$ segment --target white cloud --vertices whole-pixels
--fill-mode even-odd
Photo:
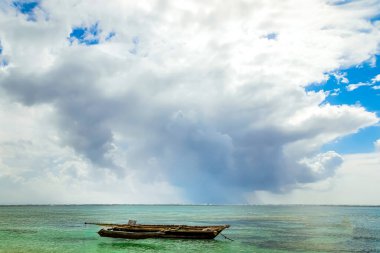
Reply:
[[[316,157],[310,158],[305,158],[300,161],[301,164],[303,164],[309,168],[316,178],[323,178],[330,177],[331,173],[330,168],[335,168],[340,165],[342,158],[336,153],[332,151],[327,152],[322,154],[318,154]]]
[[[378,153],[379,151],[380,153],[380,139],[379,139],[374,143],[375,149]]]
[[[300,185],[299,188],[288,194],[274,194],[262,191],[247,196],[247,202],[254,204],[322,204],[345,205],[379,205],[380,203],[378,196],[380,195],[380,187],[377,180],[380,176],[380,154],[372,153],[370,154],[365,154],[345,155],[343,164],[337,171],[335,176],[326,180],[306,185]]]
[[[340,88],[336,88],[336,89],[331,90],[333,91],[329,91],[329,96],[338,96],[341,92]]]
[[[347,77],[347,73],[343,73],[337,72],[336,73],[332,73],[332,74],[336,79],[338,82],[339,83],[343,83],[348,84],[349,82],[348,78]]]
[[[371,80],[372,83],[375,83],[380,82],[380,74],[379,74],[372,79]]]
[[[2,204],[114,204],[125,203],[148,204],[176,203],[180,204],[187,203],[184,199],[181,193],[181,189],[172,186],[165,182],[144,183],[141,180],[137,181],[132,177],[127,177],[122,179],[118,179],[112,176],[105,179],[94,181],[94,178],[77,178],[63,172],[57,175],[50,173],[38,177],[28,178],[17,177],[6,175],[0,175],[0,182],[2,186],[2,190],[0,196]],[[102,176],[108,176],[102,173]]]
[[[350,84],[345,88],[349,91],[352,91],[360,87],[365,86],[372,86],[372,89],[377,89],[378,85],[373,85],[375,84],[379,82],[380,82],[380,74],[371,79],[371,82],[367,83],[364,83],[360,82],[356,84]]]
[[[10,102],[7,98],[3,97],[0,108],[1,129],[0,136],[0,204],[60,204],[71,203],[75,204],[88,203],[182,203],[187,201],[181,193],[181,189],[174,187],[164,180],[159,178],[152,182],[148,180],[144,181],[138,171],[132,171],[120,178],[107,169],[100,169],[95,166],[87,159],[81,155],[76,154],[72,148],[61,145],[61,140],[56,128],[49,122],[53,117],[54,109],[46,105],[27,107],[17,103]]]
[[[361,83],[351,84],[350,84],[346,87],[347,91],[352,91],[358,89],[360,87],[366,86],[370,86],[373,84],[369,83],[365,83],[359,82]]]
[[[114,190],[104,191],[98,201],[131,202],[142,200],[148,202],[178,202],[183,201],[208,202],[241,201],[243,192],[260,190],[287,191],[299,183],[309,183],[331,177],[341,161],[335,152],[319,153],[323,144],[379,121],[376,115],[358,106],[321,105],[326,97],[325,93],[305,92],[304,87],[311,83],[325,81],[327,71],[337,73],[337,69],[359,64],[370,59],[377,51],[380,38],[378,26],[368,22],[368,18],[378,13],[380,6],[366,1],[336,6],[318,0],[304,1],[281,1],[217,3],[190,1],[186,6],[175,1],[112,1],[106,4],[99,1],[42,1],[41,5],[50,18],[37,17],[37,22],[30,22],[10,8],[2,7],[0,39],[4,54],[9,58],[10,64],[0,70],[1,97],[8,101],[0,104],[1,123],[0,128],[0,152],[6,152],[1,161],[0,173],[11,189],[19,186],[21,192],[31,191],[34,182],[47,181],[42,189],[50,189],[53,184],[58,185],[63,199],[68,202],[79,202],[86,198],[92,201],[102,188],[95,184],[101,175],[112,179],[100,181],[100,186],[115,185]],[[103,32],[100,36],[101,44],[92,46],[70,44],[68,37],[74,27],[81,26],[88,27],[96,23]],[[71,182],[82,195],[75,198],[64,191]],[[35,200],[55,201],[37,190]],[[108,42],[103,37],[110,32],[116,33]],[[342,73],[338,78],[345,84],[346,78]],[[267,34],[276,34],[275,39],[267,39]],[[46,164],[31,168],[28,164]],[[156,187],[163,189],[151,195]]]

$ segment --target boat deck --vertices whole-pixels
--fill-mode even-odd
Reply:
[[[212,239],[216,237],[220,232],[229,227],[229,225],[220,225],[202,226],[180,225],[165,225],[143,224],[116,224],[96,223],[96,225],[100,225],[106,227],[102,229],[98,232],[99,235],[105,237],[135,239],[158,238],[170,238],[193,239]]]

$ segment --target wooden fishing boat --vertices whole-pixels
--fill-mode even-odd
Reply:
[[[110,224],[94,223],[97,225],[106,226],[97,232],[102,237],[122,238],[131,239],[161,238],[169,238],[192,239],[213,239],[225,229],[229,227],[229,225],[203,226],[175,225],[158,225],[136,224],[131,224],[131,222],[128,224]]]

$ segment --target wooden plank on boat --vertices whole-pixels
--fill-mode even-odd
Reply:
[[[97,223],[85,223],[88,224],[94,224],[103,226],[109,228],[104,228],[97,232],[100,236],[109,237],[120,238],[135,239],[158,238],[170,238],[193,239],[212,239],[216,237],[221,231],[229,227],[229,225],[196,226],[184,225],[166,225],[144,224],[132,224],[135,222],[128,222],[128,224],[119,224]]]
[[[107,229],[100,229],[102,230],[98,231],[98,234],[103,237],[121,238],[130,239],[141,239],[154,238],[158,238],[159,236],[165,234],[162,232],[138,232],[140,233],[123,231],[118,231]]]

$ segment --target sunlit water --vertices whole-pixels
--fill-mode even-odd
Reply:
[[[380,252],[380,207],[307,206],[178,206],[164,205],[160,206],[140,205],[85,205],[81,206],[0,206],[0,252],[180,252],[358,252]],[[130,219],[135,219],[141,223],[162,224],[228,224],[232,226],[222,233],[235,241],[230,241],[221,236],[213,240],[192,240],[158,239],[132,240],[99,237],[97,233],[100,227],[93,225],[85,225],[84,222],[101,222],[124,223]]]

